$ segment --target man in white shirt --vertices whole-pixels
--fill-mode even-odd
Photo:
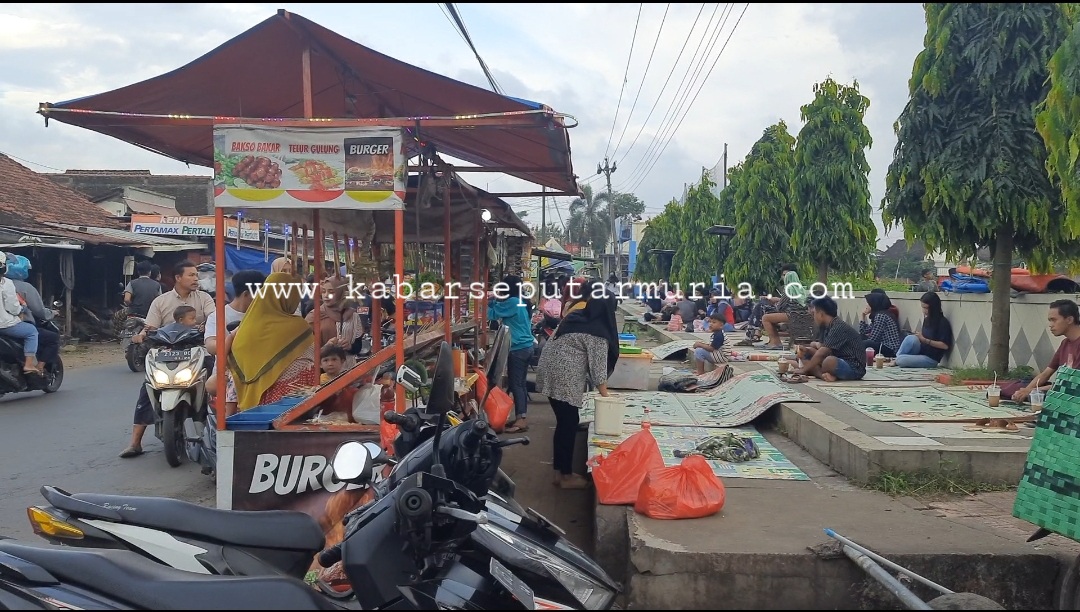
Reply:
[[[178,306],[185,305],[195,307],[196,324],[204,325],[208,316],[214,312],[214,299],[207,293],[199,290],[199,277],[196,265],[190,261],[182,261],[174,266],[174,289],[158,296],[151,304],[147,314],[145,330],[132,338],[132,342],[144,342],[147,332],[164,326],[172,321],[173,313]],[[145,381],[141,381],[139,397],[136,405],[131,443],[120,455],[121,458],[131,458],[143,454],[141,441],[147,427],[155,422],[154,411],[147,392]]]

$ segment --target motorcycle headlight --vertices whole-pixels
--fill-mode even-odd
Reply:
[[[185,367],[175,371],[172,377],[172,382],[175,384],[183,384],[189,382],[192,378],[194,374],[193,370],[189,367]]]
[[[153,372],[153,376],[154,382],[158,385],[167,385],[171,382],[169,374],[165,371],[161,370],[156,370]]]
[[[547,574],[559,582],[586,609],[592,610],[605,609],[614,597],[616,593],[565,561],[525,539],[513,533],[491,524],[481,524],[475,533],[485,546],[490,547],[497,556],[511,564],[536,574]]]

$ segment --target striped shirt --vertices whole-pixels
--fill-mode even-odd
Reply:
[[[832,355],[848,363],[858,373],[865,374],[866,366],[865,352],[862,337],[857,330],[844,321],[837,317],[832,322],[824,331],[822,344],[830,349]]]

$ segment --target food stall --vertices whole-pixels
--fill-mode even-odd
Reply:
[[[546,106],[497,94],[423,70],[369,49],[297,15],[280,12],[178,70],[119,89],[66,102],[40,104],[38,112],[50,120],[87,128],[188,163],[215,168],[216,235],[223,235],[226,215],[257,222],[271,221],[291,227],[290,251],[321,274],[325,260],[348,265],[392,253],[394,275],[403,279],[406,243],[444,245],[442,277],[448,286],[464,253],[471,252],[472,278],[486,283],[487,218],[511,228],[516,218],[500,196],[539,196],[540,192],[486,193],[469,185],[458,175],[474,172],[500,172],[552,189],[546,195],[578,195],[570,159],[567,118]],[[375,337],[371,357],[326,384],[302,393],[260,430],[226,429],[223,406],[218,405],[217,503],[220,508],[252,509],[295,508],[310,512],[331,529],[336,522],[328,505],[333,494],[351,491],[330,474],[327,460],[341,440],[378,437],[378,425],[307,424],[312,409],[388,361],[398,364],[442,340],[485,342],[484,298],[446,313],[435,326],[409,336],[401,316],[394,317],[395,343],[384,348]],[[225,337],[223,274],[217,277],[218,337]],[[271,79],[263,72],[234,69],[254,63],[276,66]],[[403,296],[395,295],[397,313],[405,312]],[[223,241],[218,241],[217,260],[223,260]],[[405,398],[398,394],[396,406],[403,410]],[[315,309],[322,297],[314,290]],[[463,161],[451,166],[444,157]],[[324,341],[316,330],[316,347]]]

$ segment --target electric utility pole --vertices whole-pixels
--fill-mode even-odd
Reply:
[[[611,178],[611,174],[617,170],[617,163],[609,165],[609,161],[606,156],[602,167],[598,163],[597,174],[605,174],[606,176],[608,199],[608,212],[610,223],[611,245],[611,252],[615,257],[614,271],[609,269],[609,274],[613,272],[621,278],[621,264],[620,257],[618,253],[619,247],[618,237],[616,234],[616,226],[612,193]]]
[[[547,229],[546,228],[546,186],[542,186],[542,200],[541,223],[541,236],[546,236]]]
[[[726,188],[728,183],[728,145],[726,142],[724,145],[723,160],[723,176],[722,189]]]

